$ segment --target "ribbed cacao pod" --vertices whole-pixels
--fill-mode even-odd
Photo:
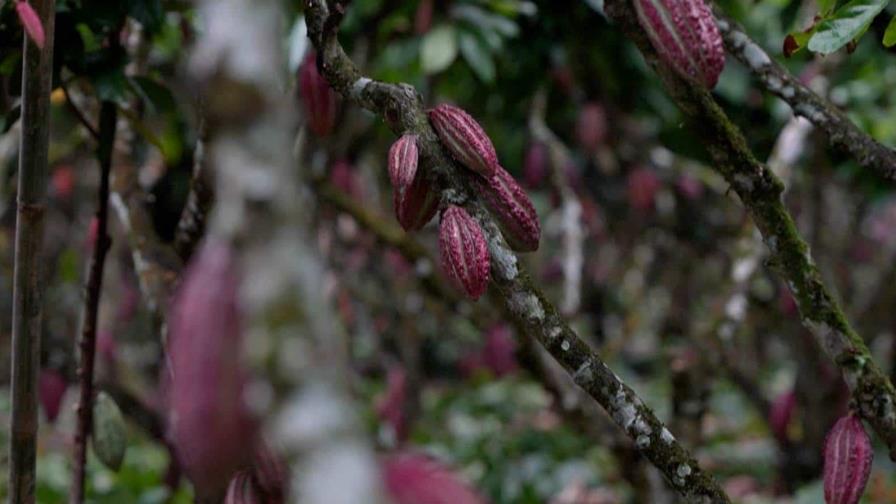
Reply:
[[[527,194],[507,171],[498,165],[494,174],[487,178],[477,178],[475,182],[480,193],[491,212],[498,222],[504,236],[511,248],[518,251],[527,252],[537,250],[540,238],[540,225],[537,214]]]
[[[68,385],[62,373],[54,369],[45,369],[40,372],[38,385],[39,393],[39,401],[44,410],[47,420],[51,423],[55,421],[58,416],[64,395]]]
[[[653,46],[665,63],[684,77],[710,89],[714,88],[724,67],[725,57],[722,38],[710,9],[703,0],[633,0],[638,17]]]
[[[236,259],[228,243],[211,240],[204,243],[193,259],[172,304],[171,325],[169,340],[170,371],[164,374],[171,377],[168,387],[171,439],[184,472],[193,483],[198,495],[207,499],[221,499],[234,472],[250,463],[255,443],[256,423],[244,401],[247,374],[241,360],[243,345],[242,319],[238,299],[238,277]]]
[[[490,258],[485,238],[479,225],[463,208],[451,205],[442,213],[439,236],[440,251],[443,268],[451,280],[460,286],[471,299],[478,299],[486,290],[489,279]]]
[[[289,494],[290,475],[286,463],[267,443],[260,442],[256,449],[252,464],[251,473],[259,491],[265,496],[265,504],[284,504]]]
[[[773,434],[779,442],[786,442],[789,438],[789,427],[792,419],[796,404],[796,395],[794,391],[790,390],[779,395],[772,401],[770,409],[768,422]]]
[[[490,139],[483,129],[468,113],[457,107],[446,104],[441,104],[428,112],[430,120],[442,143],[453,157],[468,168],[484,176],[491,176],[498,166],[497,154]]]
[[[28,36],[38,48],[43,49],[45,42],[45,35],[41,19],[31,6],[26,1],[17,1],[15,6],[18,17],[24,29]]]
[[[395,188],[408,186],[412,183],[417,173],[418,161],[418,150],[416,142],[417,137],[415,135],[405,134],[396,141],[391,147],[389,151],[388,164],[388,171],[391,183]]]
[[[851,414],[838,420],[830,431],[825,441],[824,452],[824,491],[826,504],[857,504],[863,493],[870,474],[873,456],[873,452],[870,440],[859,418]]]
[[[338,97],[325,78],[319,73],[316,63],[316,54],[310,50],[300,68],[300,91],[310,129],[318,136],[326,136],[331,133],[335,124],[338,108]]]
[[[121,412],[118,406],[112,398],[104,392],[100,392],[94,399],[91,440],[94,453],[105,466],[114,471],[119,469],[123,461],[127,446],[127,437],[126,426]]]
[[[429,183],[419,171],[410,185],[402,187],[396,186],[393,190],[393,205],[397,220],[405,231],[414,231],[422,228],[431,220],[438,210],[439,196],[437,192],[433,190]]]
[[[255,482],[250,474],[246,471],[238,471],[231,480],[228,486],[224,504],[270,504],[259,491]]]
[[[488,501],[451,470],[427,456],[410,453],[403,453],[390,456],[383,461],[382,474],[385,489],[393,501],[397,504],[484,504]]]

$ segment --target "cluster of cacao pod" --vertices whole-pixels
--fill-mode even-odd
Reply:
[[[230,481],[225,499],[223,504],[284,504],[289,494],[289,474],[285,463],[266,443],[260,442],[256,450],[251,467],[238,471]]]
[[[309,127],[314,134],[323,137],[329,135],[334,127],[338,110],[338,95],[330,86],[326,79],[319,72],[316,62],[316,55],[315,51],[309,51],[299,70],[300,92]]]
[[[703,0],[635,0],[634,3],[640,24],[645,31],[654,48],[665,63],[685,78],[709,89],[714,88],[724,67],[725,61],[723,41],[710,8]]]
[[[848,414],[838,420],[828,433],[824,448],[824,494],[826,504],[858,504],[863,493],[871,471],[873,452],[870,440],[860,419],[853,414]]]
[[[511,248],[518,251],[534,251],[539,247],[540,229],[537,213],[525,192],[508,172],[500,166],[494,146],[482,127],[466,112],[455,106],[443,104],[428,111],[429,119],[441,142],[455,160],[475,173],[474,185],[498,223],[504,236]],[[449,277],[472,299],[478,299],[486,290],[489,278],[490,258],[484,232],[476,221],[462,207],[450,205],[442,210],[439,237],[442,265]],[[422,228],[435,214],[439,206],[439,197],[418,169],[419,155],[416,135],[406,134],[394,143],[389,153],[389,176],[394,189],[393,200],[396,217],[404,229],[409,231]]]

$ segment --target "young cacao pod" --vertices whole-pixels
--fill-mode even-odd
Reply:
[[[439,196],[431,187],[428,181],[418,171],[412,183],[406,186],[395,186],[393,190],[393,205],[397,220],[405,231],[414,231],[422,228],[430,221],[438,210]]]
[[[871,443],[861,421],[857,416],[850,414],[838,420],[827,435],[824,448],[824,492],[826,504],[858,504],[870,474],[873,455]]]
[[[62,373],[54,369],[45,369],[40,372],[38,386],[40,403],[44,410],[47,420],[51,423],[55,421],[58,416],[64,395],[67,389],[67,383]]]
[[[446,104],[441,104],[428,112],[430,120],[442,143],[453,157],[468,168],[484,176],[491,176],[498,166],[497,154],[491,141],[483,129],[468,113],[457,107]]]
[[[391,147],[389,151],[388,164],[388,171],[392,185],[396,188],[401,187],[405,187],[412,183],[416,175],[418,163],[418,152],[415,135],[405,134],[396,141]]]
[[[171,438],[184,472],[193,483],[198,495],[206,499],[221,499],[234,472],[250,463],[255,443],[256,423],[243,399],[248,377],[242,363],[243,337],[238,295],[238,278],[236,258],[228,243],[208,239],[196,253],[172,304],[171,325],[169,337],[170,370],[164,376],[169,377],[168,392]]]
[[[400,453],[388,457],[383,461],[382,474],[385,489],[395,504],[484,504],[488,501],[451,470],[427,456],[410,453]]]
[[[535,141],[531,143],[526,151],[524,159],[523,180],[525,185],[530,189],[540,187],[548,174],[549,153],[547,148],[543,143]]]
[[[16,2],[15,8],[20,21],[24,29],[28,36],[38,48],[43,49],[45,42],[45,35],[41,19],[30,4],[25,1],[21,0]]]
[[[442,264],[445,271],[449,278],[461,287],[471,299],[478,299],[486,290],[489,279],[490,258],[485,238],[479,225],[463,208],[452,205],[443,211],[440,224],[439,241]]]
[[[101,392],[94,398],[91,440],[94,453],[103,464],[114,471],[119,469],[124,458],[127,446],[127,439],[126,426],[121,412],[118,406],[112,398],[105,392]]]
[[[777,440],[782,443],[789,439],[789,428],[796,405],[796,394],[792,389],[779,395],[772,401],[770,409],[768,422],[769,426]]]
[[[518,251],[530,252],[538,249],[540,237],[540,225],[537,214],[527,194],[507,171],[498,165],[494,174],[487,178],[478,178],[474,181],[479,191],[491,212],[498,222],[504,236],[511,248]]]
[[[306,57],[300,68],[300,87],[301,95],[310,128],[315,134],[322,137],[330,134],[333,129],[338,110],[338,97],[327,81],[320,73],[316,64],[316,54],[311,50]]]
[[[703,0],[633,0],[639,21],[657,52],[667,65],[674,69],[685,78],[700,84],[709,89],[714,88],[726,62],[722,38],[710,9]]]

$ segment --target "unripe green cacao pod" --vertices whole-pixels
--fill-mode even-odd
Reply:
[[[100,392],[95,398],[93,410],[92,444],[94,453],[101,462],[110,469],[117,471],[123,462],[127,446],[127,440],[126,425],[119,407],[111,397],[104,392]]]

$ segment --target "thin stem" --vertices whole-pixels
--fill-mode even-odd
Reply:
[[[97,130],[73,101],[69,92],[66,84],[62,83],[60,86],[65,97],[66,103],[69,109],[75,117],[95,140],[99,141],[99,133]]]
[[[9,473],[9,502],[13,504],[30,504],[34,502],[37,428],[37,384],[42,316],[42,301],[41,262],[47,179],[48,175],[49,108],[52,74],[55,10],[55,0],[31,0],[31,4],[43,23],[46,36],[44,48],[40,49],[24,35],[21,118],[21,133],[18,178],[12,330],[11,376],[12,407],[10,424]]]
[[[98,197],[98,207],[96,215],[97,231],[86,288],[86,298],[84,318],[79,345],[81,361],[78,372],[80,384],[80,394],[77,409],[77,423],[75,435],[74,460],[75,465],[70,503],[79,504],[83,502],[87,444],[92,424],[92,406],[94,385],[93,381],[98,313],[101,293],[105,258],[112,242],[107,232],[108,218],[109,183],[117,117],[117,107],[112,101],[103,101],[100,110],[99,144],[97,154],[100,170],[100,183]]]

